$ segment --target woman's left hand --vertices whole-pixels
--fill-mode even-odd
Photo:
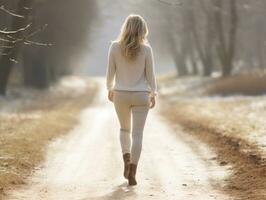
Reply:
[[[150,107],[151,109],[155,107],[156,101],[155,96],[151,96],[150,99],[150,104],[151,102]]]
[[[113,102],[113,94],[114,94],[112,90],[109,90],[108,93],[108,97],[109,101]]]

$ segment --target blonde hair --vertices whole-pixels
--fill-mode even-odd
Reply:
[[[146,43],[147,43],[148,30],[147,25],[145,21],[140,15],[132,14],[131,13],[125,20],[122,26],[120,34],[117,40],[120,45],[122,53],[128,60],[134,60],[137,56],[141,48],[141,44]]]

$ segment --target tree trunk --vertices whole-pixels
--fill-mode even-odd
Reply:
[[[173,34],[170,32],[168,32],[168,41],[171,54],[172,54],[175,65],[177,72],[178,76],[183,76],[188,74],[188,72],[185,60],[186,58],[186,56],[183,50],[183,46],[182,45],[178,46],[176,43],[176,39],[174,38],[174,34]],[[177,48],[180,47],[180,49]]]
[[[0,71],[1,69],[0,78],[0,95],[6,95],[6,90],[8,79],[11,73],[11,67],[12,63],[11,62],[7,56],[3,56],[0,62]]]
[[[207,18],[207,22],[205,43],[205,61],[203,71],[203,75],[206,76],[210,76],[213,70],[213,56],[212,52],[214,40],[213,27],[212,18],[213,20],[213,13],[211,9],[209,9],[211,10],[206,12]]]
[[[222,76],[226,76],[230,75],[233,68],[233,64],[235,53],[236,39],[237,27],[238,23],[237,6],[236,0],[230,0],[230,24],[228,32],[229,32],[228,41],[226,43],[225,32],[223,25],[223,20],[222,13],[223,5],[222,1],[218,0],[217,0],[213,2],[215,3],[215,5],[218,9],[217,8],[215,16],[216,24],[216,28],[218,39],[216,48],[218,55],[219,58],[222,65]]]

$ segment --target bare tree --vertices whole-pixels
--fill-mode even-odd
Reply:
[[[212,7],[210,7],[209,1],[205,2],[204,0],[199,0],[201,1],[197,2],[194,1],[190,3],[191,8],[187,9],[189,10],[187,17],[189,19],[190,29],[192,33],[193,37],[192,40],[193,40],[195,44],[195,48],[202,64],[203,68],[203,75],[207,76],[211,75],[213,68],[213,51],[214,41],[213,20],[213,12]],[[199,12],[199,10],[202,10],[205,16],[205,19],[203,24],[204,28],[200,28],[196,25],[200,23],[201,17],[198,17],[197,12]],[[201,31],[201,35],[198,30],[203,30]],[[199,20],[196,19],[199,18]]]
[[[0,62],[1,71],[0,76],[0,94],[5,95],[6,91],[6,88],[9,76],[12,68],[13,62],[9,62],[12,60],[16,60],[22,44],[21,42],[14,43],[11,49],[10,42],[12,46],[12,44],[13,43],[9,41],[5,41],[4,49],[3,48],[2,56]],[[18,39],[22,39],[25,35],[24,34],[28,27],[29,27],[28,22],[28,18],[30,13],[30,9],[32,5],[33,1],[34,0],[20,0],[18,4],[18,8],[16,12],[18,16],[23,16],[23,17],[15,17],[13,18],[11,28],[12,26],[12,31],[3,31],[2,33],[6,35],[9,38],[13,38],[14,34]],[[21,28],[21,27],[25,27],[26,28]]]
[[[188,62],[190,54],[191,46],[189,46],[190,36],[188,23],[187,18],[184,17],[183,12],[187,11],[182,9],[178,12],[175,10],[179,7],[175,7],[179,4],[168,3],[170,2],[159,1],[169,6],[175,6],[174,8],[175,9],[167,11],[163,13],[166,19],[165,24],[165,35],[167,39],[166,41],[168,45],[169,51],[173,59],[177,72],[178,76],[183,76],[188,75],[190,71],[189,72],[190,67]]]
[[[8,9],[3,5],[0,6],[0,10],[12,17],[11,24],[11,30],[0,30],[0,40],[2,44],[0,46],[1,50],[0,67],[0,95],[5,95],[6,91],[7,83],[14,63],[18,63],[17,58],[21,49],[23,45],[32,45],[45,46],[49,46],[52,44],[41,43],[30,39],[47,27],[46,25],[36,30],[31,30],[32,24],[29,19],[33,4],[33,0],[19,0],[16,13]]]
[[[234,56],[235,56],[236,48],[236,37],[238,25],[237,4],[237,0],[230,0],[228,4],[229,8],[229,10],[228,8],[229,13],[226,13],[228,18],[229,18],[228,23],[228,28],[226,29],[224,25],[223,18],[224,13],[223,15],[224,7],[227,5],[222,1],[218,0],[214,0],[213,2],[215,7],[215,20],[217,39],[216,44],[216,48],[218,56],[219,59],[222,65],[222,75],[225,76],[230,75],[233,68]],[[228,38],[226,38],[226,35],[228,35]]]
[[[0,19],[0,25],[7,27],[0,30],[0,51],[1,55],[0,64],[0,94],[5,95],[7,84],[13,65],[19,61],[19,71],[23,73],[24,83],[27,86],[41,88],[47,88],[51,82],[55,82],[61,76],[72,73],[72,68],[74,68],[73,61],[76,57],[89,48],[89,43],[88,39],[92,22],[96,13],[96,0],[79,0],[78,2],[70,0],[56,0],[52,1],[44,0],[40,1],[32,0],[15,0],[11,2],[5,2],[5,6],[0,4],[0,11],[10,17],[4,20]],[[17,10],[7,9],[11,5]],[[48,24],[49,28],[46,27],[41,24]],[[52,46],[49,48],[41,48],[44,46]],[[48,41],[49,43],[39,42],[41,41]]]

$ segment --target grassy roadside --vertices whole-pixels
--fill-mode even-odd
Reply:
[[[165,116],[170,122],[174,124],[178,123],[182,128],[184,132],[192,135],[201,141],[208,144],[217,154],[217,160],[221,165],[225,165],[229,164],[232,168],[232,175],[226,181],[227,185],[223,189],[225,192],[238,199],[245,200],[251,199],[254,200],[266,200],[266,162],[257,146],[243,139],[224,134],[221,130],[215,128],[215,124],[209,119],[207,119],[199,115],[195,111],[194,115],[186,111],[186,106],[180,103],[174,104],[165,103],[166,106],[161,110],[163,116]]]
[[[35,168],[44,158],[44,151],[45,147],[50,140],[70,131],[78,121],[78,116],[81,110],[86,107],[92,102],[96,92],[96,83],[86,80],[86,82],[82,92],[75,93],[73,88],[70,90],[60,86],[56,92],[49,92],[39,93],[34,96],[34,101],[26,105],[20,110],[15,112],[7,113],[0,115],[0,195],[0,199],[4,197],[5,191],[17,185],[24,183],[25,177],[29,176]]]
[[[227,184],[221,189],[236,199],[247,200],[266,200],[266,174],[265,123],[266,105],[265,96],[233,96],[236,94],[252,94],[251,90],[257,92],[254,94],[261,94],[265,89],[256,87],[261,84],[261,79],[266,80],[265,76],[259,78],[255,81],[255,75],[249,76],[244,75],[236,79],[232,78],[214,80],[208,80],[205,85],[197,79],[185,80],[168,79],[162,80],[164,85],[176,87],[171,90],[168,89],[167,93],[161,95],[164,107],[160,109],[162,114],[173,124],[179,124],[186,134],[190,134],[201,141],[209,145],[217,154],[216,160],[222,165],[229,165],[232,170],[231,176],[226,181]],[[202,96],[198,93],[193,95],[194,89],[202,93]],[[214,94],[220,96],[211,97]],[[226,94],[226,98],[222,95]]]

